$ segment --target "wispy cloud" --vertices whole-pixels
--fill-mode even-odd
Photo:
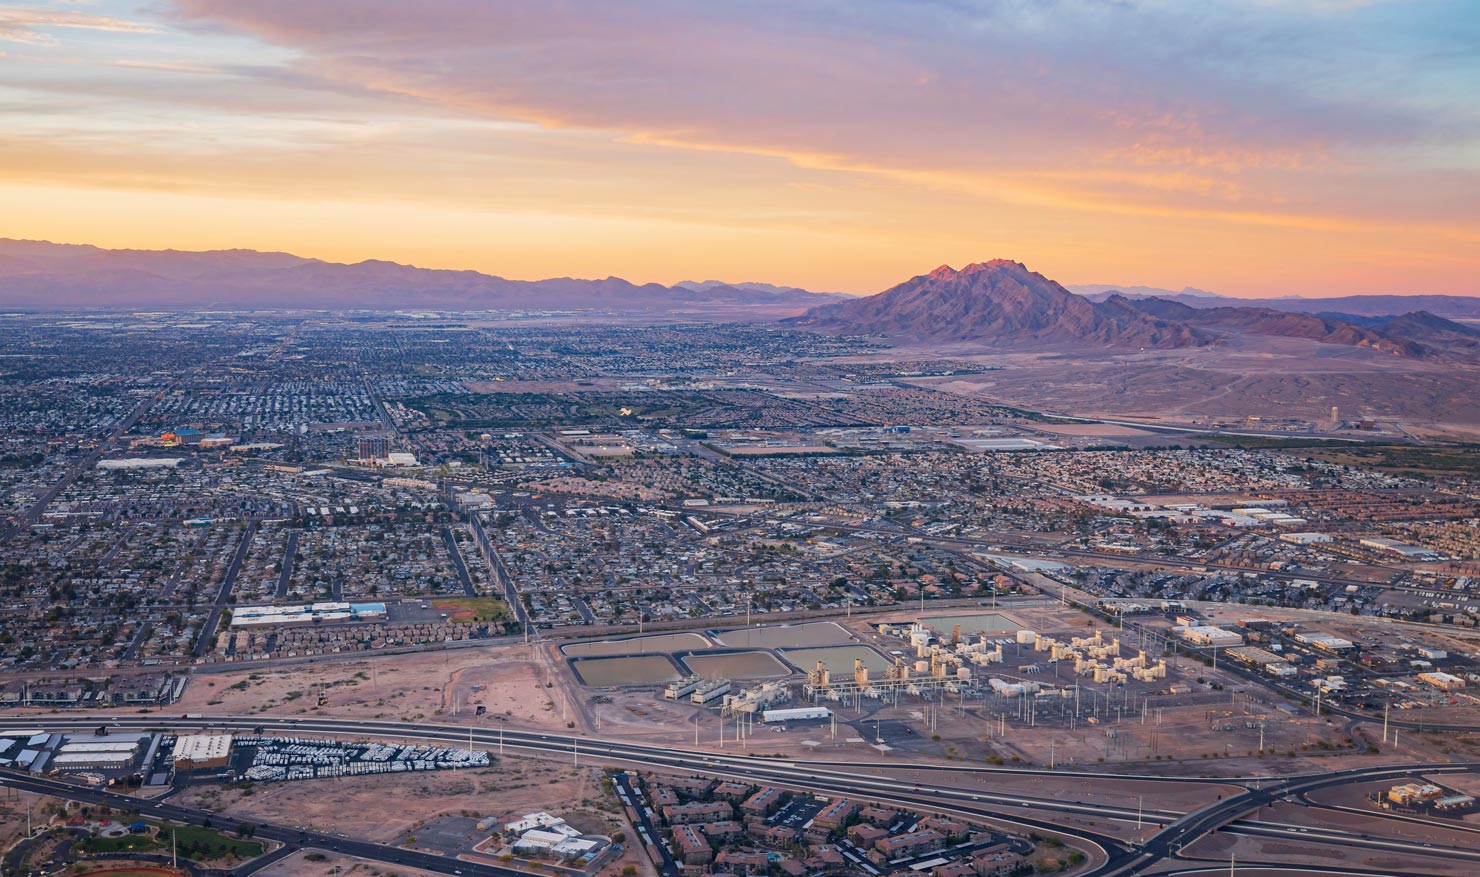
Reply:
[[[32,7],[0,8],[0,40],[42,46],[56,46],[60,41],[50,31],[57,29],[73,29],[127,33],[154,33],[157,29],[149,24],[122,18],[64,9]]]

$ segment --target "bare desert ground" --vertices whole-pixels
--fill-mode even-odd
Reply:
[[[968,376],[916,379],[912,383],[940,390],[1016,404],[1097,416],[1130,416],[1180,420],[1193,418],[1298,417],[1320,420],[1334,404],[1350,417],[1365,417],[1431,424],[1446,432],[1480,423],[1480,373],[1471,367],[1431,361],[1398,359],[1370,350],[1318,344],[1303,339],[1241,338],[1214,347],[1130,353],[1021,353],[966,357],[1002,369]]]
[[[470,719],[477,705],[484,705],[491,716],[506,718],[513,725],[531,728],[563,728],[559,705],[560,668],[552,671],[544,650],[537,646],[512,645],[327,661],[274,668],[243,668],[195,677],[177,707],[184,713],[285,716],[313,715],[449,722],[464,716]],[[327,699],[323,707],[316,706],[320,693]]]
[[[388,843],[398,842],[431,819],[451,815],[512,817],[543,808],[563,815],[578,809],[595,812],[611,803],[606,801],[598,779],[588,770],[522,756],[497,760],[491,767],[477,770],[367,776],[230,786],[195,785],[176,795],[174,801],[248,819],[282,822]]]

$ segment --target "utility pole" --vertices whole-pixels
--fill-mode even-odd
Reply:
[[[578,737],[572,737],[573,766],[578,766]]]
[[[1137,819],[1137,826],[1138,830],[1142,828],[1143,824],[1142,814],[1143,804],[1143,796],[1138,796]]]
[[[1388,739],[1389,716],[1390,702],[1384,704],[1383,733],[1382,740],[1385,745]]]

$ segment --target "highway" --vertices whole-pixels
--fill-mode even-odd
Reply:
[[[1090,873],[1098,877],[1130,877],[1159,862],[1176,858],[1181,849],[1274,801],[1345,783],[1478,770],[1480,763],[1370,767],[1285,777],[1212,780],[1253,786],[1185,814],[1154,808],[1144,810],[1024,794],[1002,794],[925,779],[908,780],[863,771],[881,764],[822,762],[684,749],[561,734],[474,727],[471,745],[496,755],[507,750],[672,771],[744,780],[967,818],[1006,820],[1030,830],[1071,838],[1104,862]],[[27,720],[42,728],[90,733],[102,723],[117,728],[180,731],[213,729],[232,732],[327,736],[405,740],[451,746],[468,746],[469,730],[466,726],[417,725],[386,721],[320,718],[112,716],[89,715]],[[298,829],[293,826],[273,826],[271,839],[338,850],[364,858],[471,877],[467,863]],[[918,772],[1030,775],[1082,778],[1088,788],[1096,781],[1136,780],[1179,782],[1171,778],[1023,768],[907,765]],[[1075,815],[1129,822],[1140,818],[1166,825],[1139,845],[1057,821]],[[1342,842],[1368,840],[1389,851],[1433,855],[1435,850],[1417,842],[1343,835]],[[1281,826],[1241,821],[1233,830],[1246,833],[1288,832]],[[69,798],[81,793],[107,794],[63,783]],[[1337,832],[1324,830],[1309,840],[1329,842]],[[503,872],[490,865],[479,868],[491,874]],[[24,782],[55,783],[27,777]],[[5,782],[23,782],[6,774]]]

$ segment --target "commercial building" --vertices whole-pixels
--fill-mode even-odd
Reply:
[[[1334,540],[1330,535],[1316,532],[1294,532],[1280,534],[1278,538],[1282,541],[1293,544],[1302,545],[1323,544],[1330,543]]]
[[[1448,673],[1437,671],[1432,671],[1417,675],[1417,680],[1443,691],[1452,691],[1461,689],[1465,687],[1465,680],[1461,678]]]
[[[242,627],[262,625],[285,625],[359,621],[383,621],[386,616],[386,606],[383,602],[365,603],[331,602],[277,606],[271,605],[239,606],[233,610],[231,622],[232,627]]]
[[[1184,629],[1181,634],[1183,639],[1194,645],[1221,648],[1242,645],[1244,641],[1242,635],[1219,627],[1203,625],[1194,625]]]
[[[213,769],[225,767],[229,759],[233,736],[228,734],[196,734],[180,736],[176,741],[173,750],[173,758],[176,768],[182,770],[196,770]]]
[[[1428,783],[1406,783],[1390,788],[1386,794],[1386,798],[1389,802],[1404,806],[1413,806],[1437,800],[1444,796],[1444,790],[1436,785]]]
[[[1434,559],[1438,558],[1438,553],[1430,549],[1412,545],[1385,538],[1364,538],[1359,541],[1362,546],[1389,553],[1397,554],[1408,560],[1419,560]]]
[[[1345,639],[1328,634],[1313,632],[1298,632],[1293,637],[1296,641],[1327,652],[1338,653],[1354,649],[1354,643]]]

